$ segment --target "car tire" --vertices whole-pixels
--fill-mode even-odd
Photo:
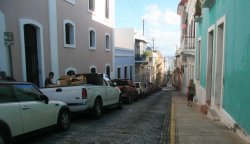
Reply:
[[[98,119],[101,117],[102,113],[102,103],[100,98],[97,98],[95,101],[93,111],[92,109],[92,114],[93,118]]]
[[[117,108],[120,109],[124,108],[123,107],[123,105],[122,96],[120,94],[118,104]]]
[[[5,128],[0,126],[0,144],[11,144],[12,142],[10,134],[10,132],[5,129]]]
[[[61,131],[65,131],[69,129],[70,127],[70,114],[69,110],[65,109],[61,109],[58,116],[57,127],[58,130]]]

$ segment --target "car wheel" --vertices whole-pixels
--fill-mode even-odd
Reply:
[[[122,98],[120,94],[118,104],[117,108],[120,109],[122,109],[123,105]]]
[[[8,131],[5,131],[1,126],[0,128],[0,144],[11,144],[11,136],[6,132]]]
[[[95,100],[94,107],[92,113],[93,117],[97,119],[99,119],[101,117],[102,113],[102,105],[101,100],[102,99],[98,98]]]
[[[60,110],[58,118],[57,126],[58,130],[63,131],[68,130],[70,126],[70,113],[67,109],[64,109]]]

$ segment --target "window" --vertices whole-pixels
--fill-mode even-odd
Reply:
[[[110,66],[108,64],[106,67],[106,74],[110,79]]]
[[[110,51],[110,36],[111,35],[107,34],[105,36],[105,49],[106,51]]]
[[[14,86],[14,90],[20,102],[21,101],[41,101],[40,95],[42,94],[32,85],[30,84],[19,84],[21,85],[16,85]]]
[[[199,37],[198,44],[198,51],[197,49],[198,53],[197,62],[198,62],[197,67],[197,80],[200,80],[201,66],[201,40]]]
[[[17,100],[17,98],[13,95],[10,85],[0,85],[0,103],[12,102],[16,102]]]
[[[91,11],[95,11],[95,0],[89,0],[89,10]]]
[[[67,75],[71,75],[69,76],[74,75],[75,75],[75,71],[71,70],[67,72]]]
[[[108,82],[105,80],[104,79],[104,83],[107,87],[108,86]]]
[[[95,30],[90,28],[89,31],[89,49],[96,49],[96,34]]]
[[[77,70],[73,67],[69,67],[64,70],[65,71],[65,75],[73,75],[77,74]]]
[[[127,79],[127,66],[125,66],[124,69],[124,79]]]
[[[117,77],[118,79],[121,78],[121,68],[119,66],[117,69]]]
[[[92,74],[96,73],[96,69],[95,68],[91,68],[90,72],[91,70],[91,73],[94,73]]]
[[[90,73],[94,74],[97,73],[97,69],[96,66],[92,65],[91,67],[90,65]]]
[[[64,20],[64,47],[66,47],[75,48],[75,27],[74,23],[69,20]]]
[[[152,62],[153,60],[153,58],[151,57],[149,57],[149,62]]]
[[[105,16],[108,20],[109,16],[109,0],[105,0]]]

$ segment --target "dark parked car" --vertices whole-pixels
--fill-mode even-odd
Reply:
[[[111,81],[115,82],[121,91],[122,92],[122,96],[123,100],[124,100],[129,103],[133,101],[139,100],[138,99],[138,93],[136,88],[133,82],[133,81],[126,79],[115,79]]]

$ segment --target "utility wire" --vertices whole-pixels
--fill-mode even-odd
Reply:
[[[136,16],[136,17],[140,19],[140,18],[134,5],[133,6],[133,2],[130,0],[129,0],[131,8],[134,12]]]

